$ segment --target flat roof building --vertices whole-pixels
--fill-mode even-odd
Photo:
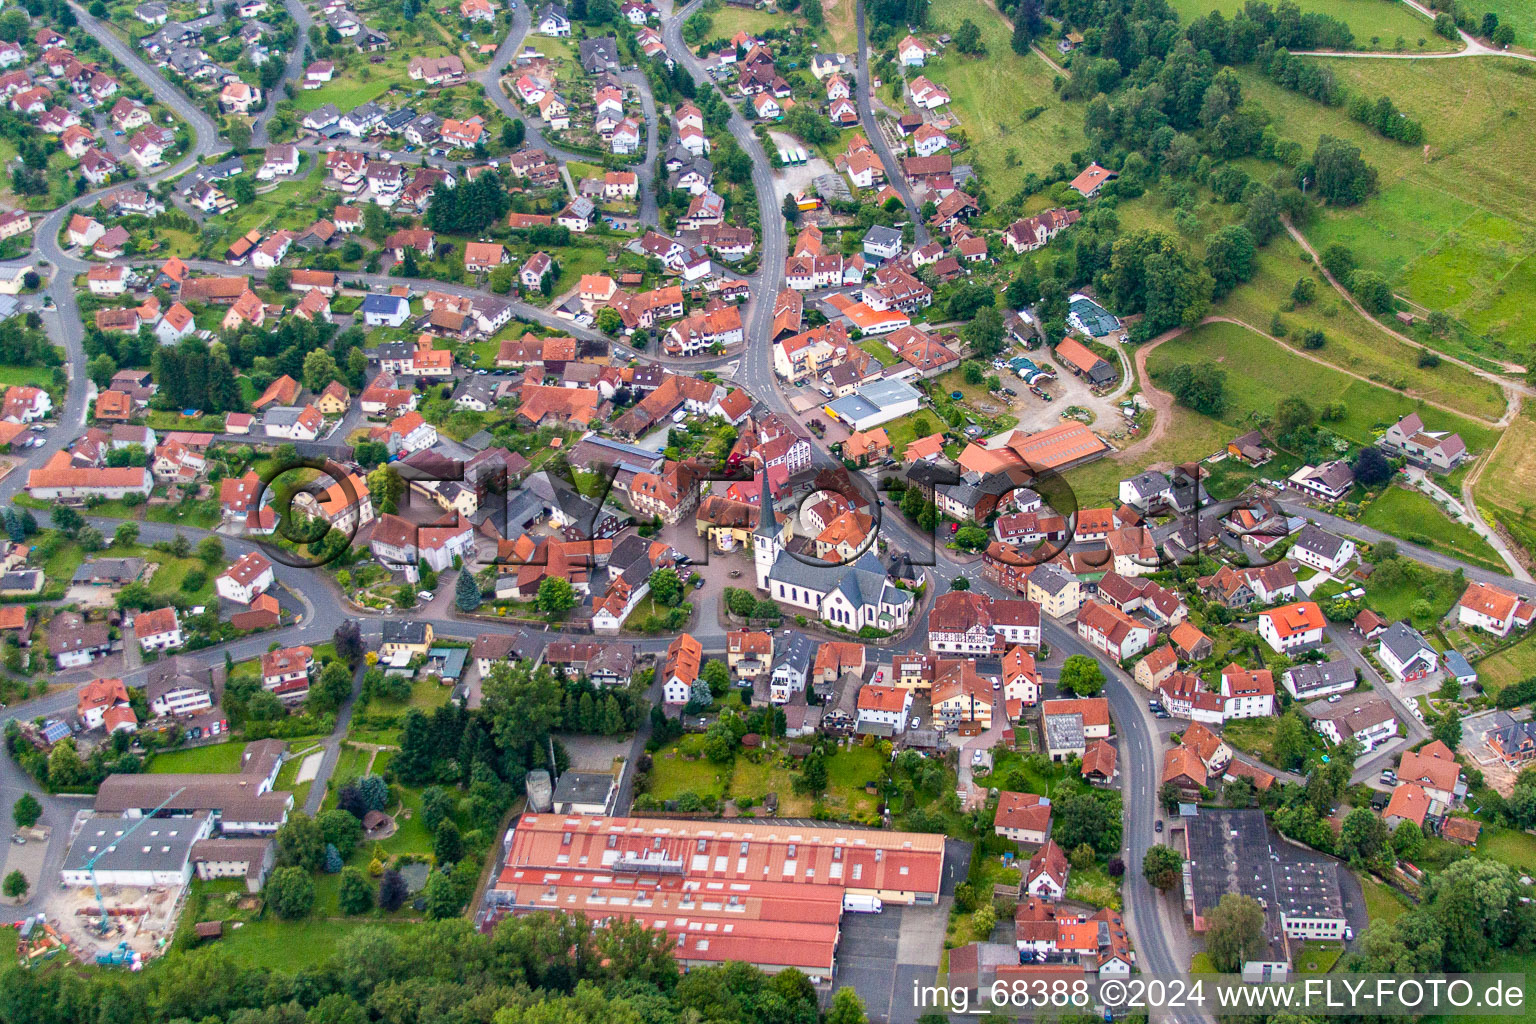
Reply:
[[[192,878],[191,852],[194,844],[207,837],[212,827],[212,816],[205,811],[186,817],[170,818],[146,822],[129,834],[139,822],[135,819],[101,814],[89,816],[77,833],[66,854],[60,874],[64,886],[87,886],[93,883],[91,863],[94,858],[94,882],[99,885],[117,885],[137,887],[166,886],[178,891]]]
[[[1338,860],[1283,842],[1270,828],[1261,809],[1200,808],[1196,814],[1184,819],[1186,864],[1184,876],[1185,908],[1197,933],[1206,930],[1206,919],[1225,894],[1235,893],[1253,898],[1264,908],[1269,953],[1244,965],[1243,973],[1251,979],[1284,980],[1292,958],[1290,941],[1342,940],[1347,923],[1340,889]]]
[[[488,896],[492,911],[483,926],[492,927],[496,916],[552,910],[634,920],[648,929],[665,930],[675,943],[674,957],[685,966],[740,960],[771,972],[793,966],[815,979],[830,979],[839,936],[844,894],[869,895],[891,904],[936,905],[943,875],[944,836],[792,823],[592,817],[526,813],[507,837],[508,856]]]

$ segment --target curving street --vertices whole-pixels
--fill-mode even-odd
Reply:
[[[252,124],[251,144],[252,148],[264,148],[269,142],[269,122],[279,102],[286,98],[282,82],[300,83],[305,68],[308,49],[309,32],[313,19],[306,5],[300,0],[283,0],[284,8],[297,25],[297,34],[286,64],[283,80],[268,92],[266,105]]]
[[[912,188],[884,135],[880,130],[874,113],[869,61],[865,6],[863,0],[858,0],[856,7],[856,20],[858,40],[858,51],[856,63],[856,90],[861,126],[885,169],[886,179],[901,197],[914,230],[915,245],[920,247],[929,243],[931,237]]]

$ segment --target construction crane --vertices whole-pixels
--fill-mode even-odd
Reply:
[[[98,859],[124,841],[143,825],[152,819],[173,800],[183,792],[185,788],[178,788],[150,812],[142,817],[118,838],[91,857],[84,866],[90,873],[93,891],[97,904],[100,917],[99,934],[105,936],[108,931],[108,916],[97,880],[95,866]]]

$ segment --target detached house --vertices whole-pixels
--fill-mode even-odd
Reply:
[[[153,653],[181,647],[185,641],[175,607],[166,607],[160,609],[139,612],[134,618],[132,623],[136,639],[145,653]]]
[[[1322,644],[1325,620],[1320,608],[1315,602],[1297,602],[1261,612],[1259,618],[1258,633],[1276,652],[1285,653],[1307,649]]]
[[[1428,431],[1418,413],[1411,413],[1394,424],[1381,439],[1382,445],[1390,450],[1400,453],[1413,463],[1440,473],[1446,473],[1460,465],[1467,455],[1466,445],[1458,434],[1444,431],[1436,432]]]
[[[1381,636],[1377,651],[1379,660],[1399,682],[1411,682],[1424,678],[1439,668],[1439,655],[1417,630],[1405,622],[1400,621],[1390,626]]]
[[[1309,523],[1298,534],[1289,553],[1296,561],[1332,574],[1337,574],[1355,557],[1356,547],[1352,540],[1330,534]]]
[[[1481,629],[1505,637],[1514,629],[1529,627],[1536,614],[1536,603],[1519,598],[1513,593],[1491,584],[1473,581],[1469,584],[1456,605],[1458,622],[1462,625]]]

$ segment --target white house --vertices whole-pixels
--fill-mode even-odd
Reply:
[[[1420,633],[1406,622],[1400,621],[1390,626],[1381,636],[1377,651],[1379,660],[1399,682],[1409,682],[1422,679],[1438,669],[1439,655]]]
[[[888,726],[894,734],[905,731],[913,699],[913,689],[899,686],[866,685],[859,690],[857,710],[857,725],[861,727],[870,725]]]
[[[1505,637],[1515,628],[1527,628],[1536,614],[1536,603],[1523,600],[1513,593],[1495,585],[1474,581],[1469,584],[1458,602],[1457,611],[1459,624],[1484,630]]]
[[[924,66],[926,59],[936,53],[934,48],[913,36],[909,35],[898,44],[897,55],[902,67],[920,67]]]
[[[371,294],[366,296],[361,307],[365,322],[369,326],[377,326],[400,327],[410,315],[410,305],[408,300],[401,296]]]
[[[1070,866],[1067,856],[1053,840],[1047,839],[1045,843],[1029,860],[1025,874],[1025,890],[1028,895],[1051,901],[1058,901],[1064,897],[1068,881]]]
[[[1306,649],[1322,643],[1325,619],[1318,605],[1313,602],[1297,602],[1261,612],[1259,618],[1258,633],[1275,651],[1284,653]]]
[[[133,619],[133,626],[136,637],[144,653],[152,653],[179,648],[185,642],[175,607],[166,607],[160,609],[139,612]]]
[[[1347,698],[1339,702],[1319,701],[1304,706],[1304,711],[1313,721],[1314,729],[1331,742],[1337,744],[1351,738],[1357,740],[1365,752],[1396,736],[1398,723],[1389,705],[1381,698],[1365,695],[1361,698]]]
[[[250,551],[240,557],[223,573],[216,578],[216,590],[220,597],[244,605],[248,605],[273,585],[274,579],[273,565],[267,557],[258,551]]]
[[[1232,663],[1221,671],[1221,695],[1224,705],[1224,718],[1228,720],[1242,718],[1270,717],[1274,714],[1275,688],[1272,671],[1266,670],[1248,670]]]
[[[559,5],[549,4],[539,17],[537,24],[537,31],[541,34],[546,36],[563,38],[571,36],[572,28],[570,19],[565,9]]]
[[[1356,555],[1356,546],[1352,540],[1333,535],[1309,523],[1298,532],[1289,555],[1301,563],[1331,574],[1338,574]]]

